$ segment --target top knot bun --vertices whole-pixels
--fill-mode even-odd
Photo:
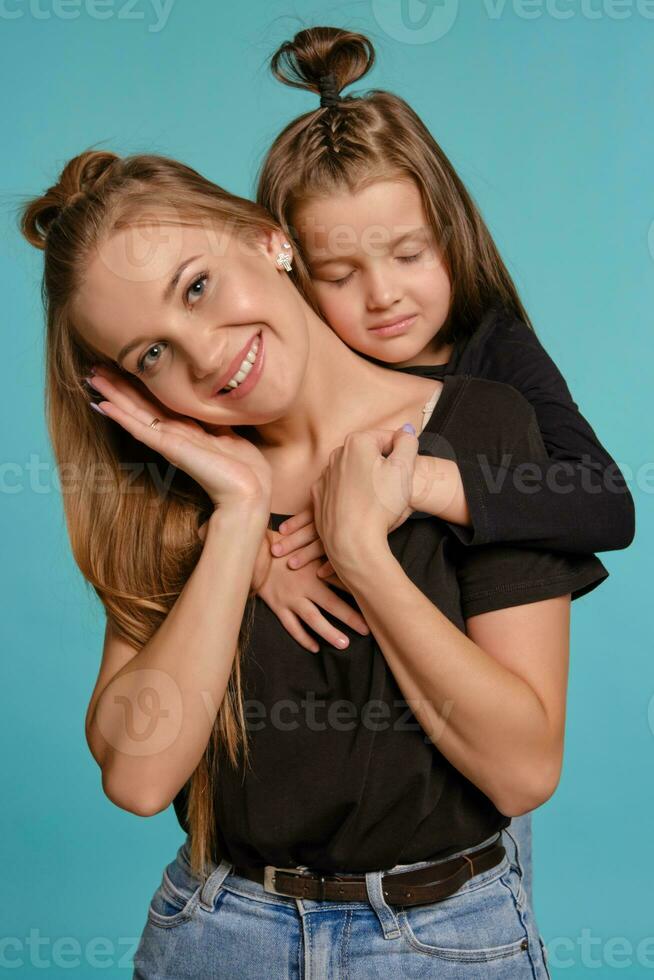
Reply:
[[[333,76],[338,94],[344,88],[364,76],[374,64],[375,56],[373,45],[364,35],[329,27],[314,27],[300,32],[291,40],[280,46],[271,59],[271,70],[277,79],[290,86],[304,89],[321,94],[320,79],[327,74]]]
[[[34,246],[41,249],[45,248],[49,228],[65,208],[69,207],[89,194],[96,192],[114,170],[114,164],[122,158],[115,154],[107,151],[88,150],[71,159],[64,168],[57,183],[49,188],[43,195],[28,202],[21,215],[20,228],[23,235]]]

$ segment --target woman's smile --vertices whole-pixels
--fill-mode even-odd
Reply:
[[[256,385],[263,371],[264,355],[264,342],[262,332],[258,332],[247,350],[245,356],[237,355],[240,359],[237,363],[230,365],[230,380],[213,395],[223,399],[229,398],[233,400],[245,397]]]

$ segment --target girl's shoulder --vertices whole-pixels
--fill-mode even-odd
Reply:
[[[449,365],[449,373],[469,374],[475,377],[509,384],[530,400],[547,396],[558,401],[569,401],[571,396],[564,378],[532,327],[512,312],[500,307],[495,307],[489,310],[471,336],[458,347],[456,356]]]

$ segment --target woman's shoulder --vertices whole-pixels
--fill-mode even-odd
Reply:
[[[448,375],[444,380],[444,386],[450,385],[452,400],[457,408],[453,420],[458,421],[464,419],[469,422],[469,416],[479,419],[485,417],[490,421],[501,424],[522,419],[528,421],[535,415],[534,408],[527,398],[514,386],[506,382],[477,377],[467,373]]]
[[[534,409],[524,396],[509,384],[465,375],[447,375],[441,397],[444,401],[438,413],[434,413],[420,436],[420,451],[439,457],[458,459],[463,454],[483,454],[483,458],[500,461],[505,454],[514,452],[519,447],[530,446],[530,460],[546,455],[542,442]]]

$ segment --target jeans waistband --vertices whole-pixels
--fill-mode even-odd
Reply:
[[[436,865],[448,861],[465,854],[469,854],[481,849],[498,840],[501,836],[501,831],[499,831],[477,844],[450,854],[443,858],[426,860],[409,864],[398,864],[384,873],[397,873],[412,870],[431,865]]]

